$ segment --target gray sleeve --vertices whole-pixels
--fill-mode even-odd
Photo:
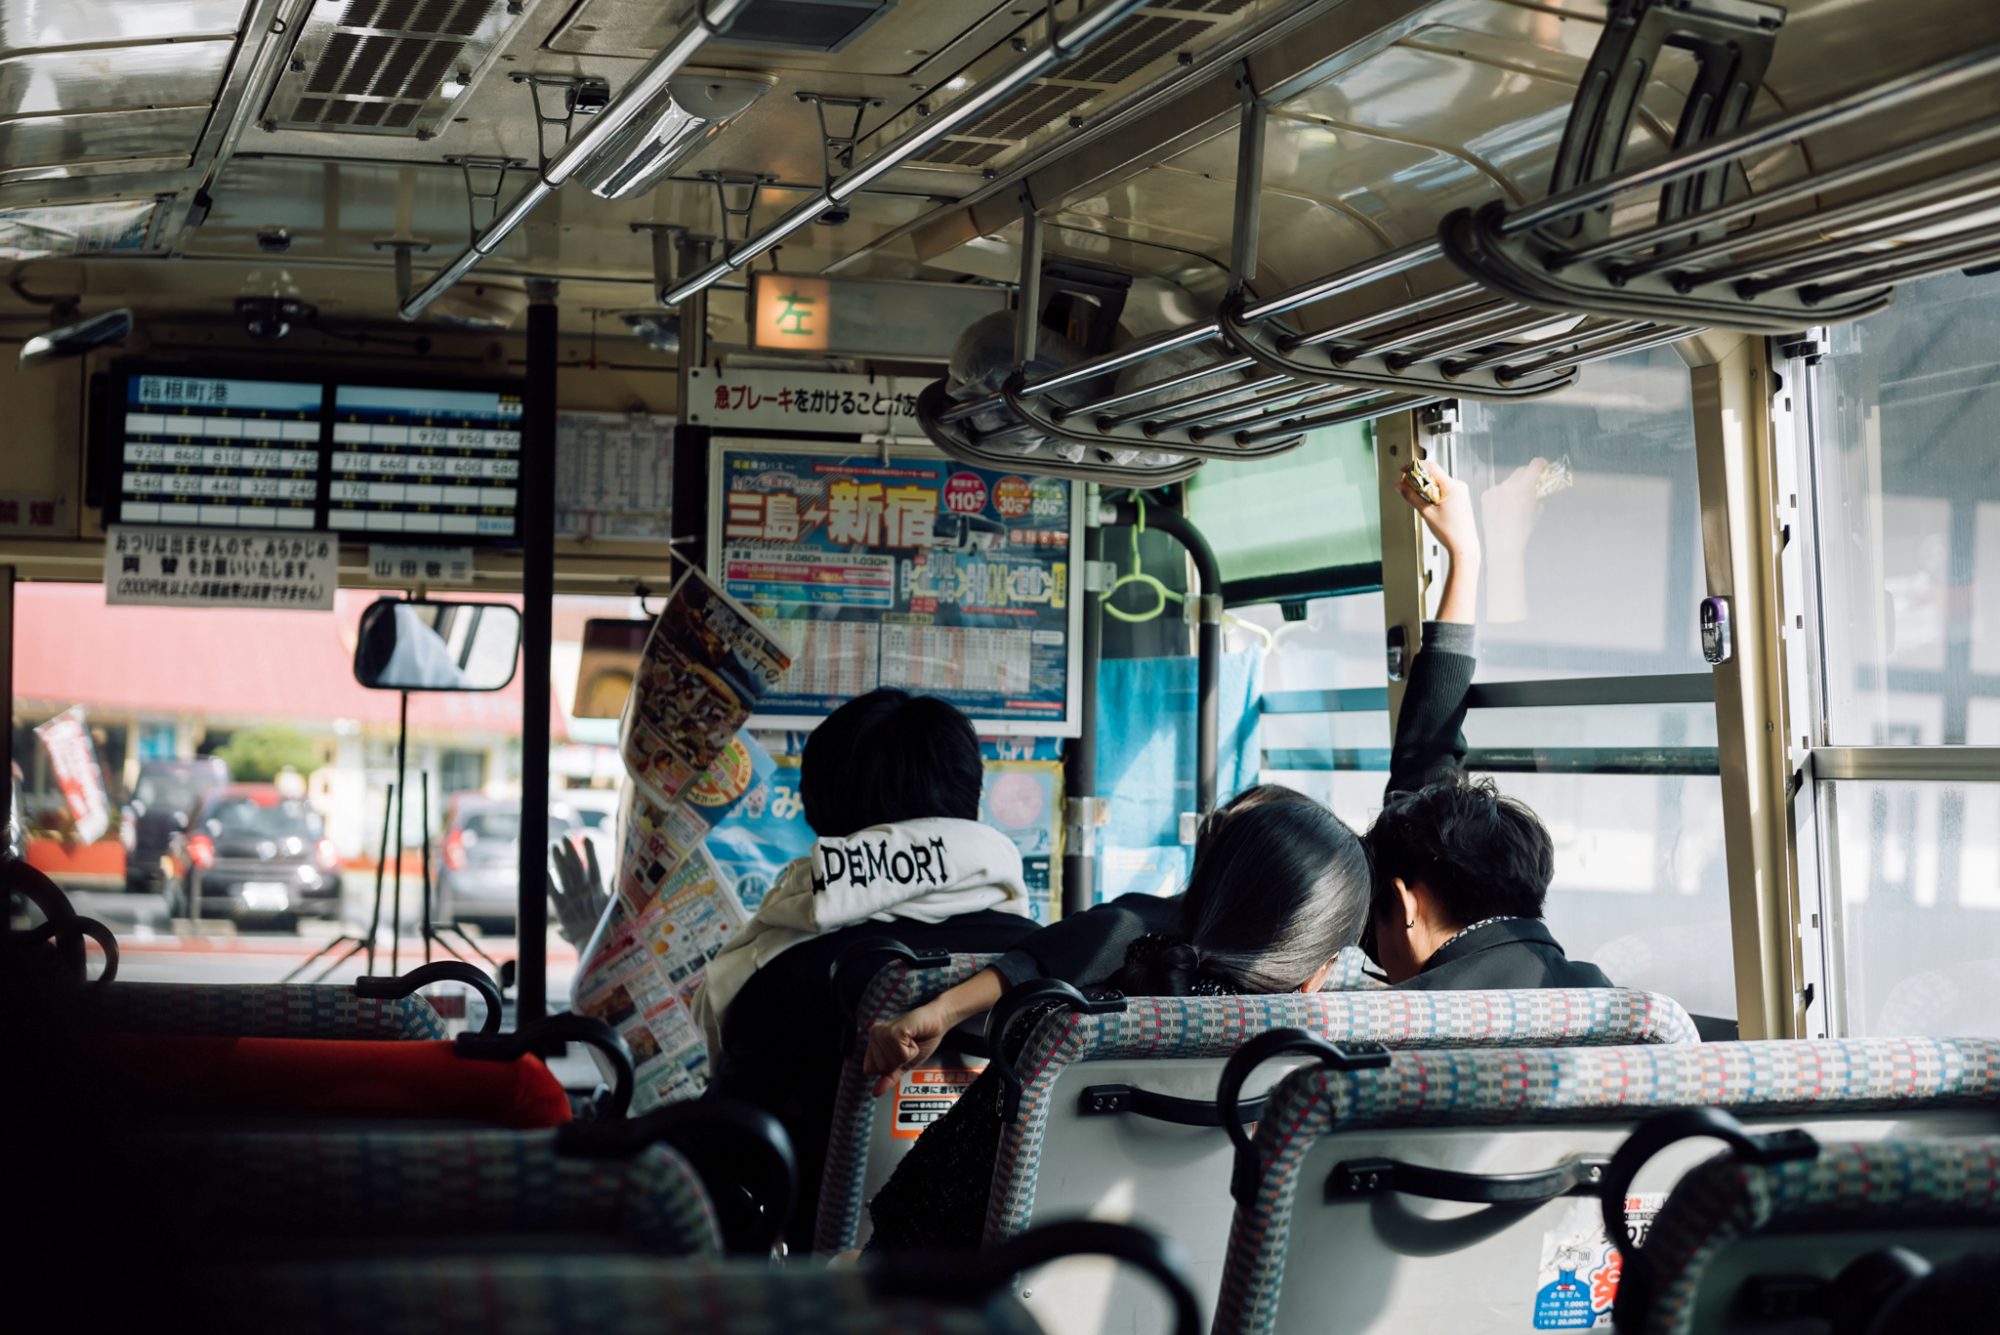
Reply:
[[[1471,623],[1431,621],[1422,623],[1422,649],[1464,655],[1470,657],[1476,654],[1476,625]]]
[[[1007,990],[1011,990],[1043,976],[1041,966],[1034,956],[1025,950],[1017,948],[1004,953],[990,965],[1001,977]]]

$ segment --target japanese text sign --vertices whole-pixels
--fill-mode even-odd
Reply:
[[[968,467],[933,455],[864,453],[841,447],[768,447],[741,441],[720,441],[711,474],[711,563],[725,590],[766,622],[784,645],[794,665],[757,707],[759,726],[804,726],[857,695],[884,685],[939,695],[959,706],[987,732],[1074,736],[1078,604],[1070,585],[1077,513],[1071,483]]]
[[[301,610],[332,610],[338,580],[338,543],[328,534],[206,530],[112,525],[106,536],[104,578],[107,605],[243,607]]]

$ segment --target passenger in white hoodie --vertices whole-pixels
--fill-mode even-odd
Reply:
[[[977,821],[984,773],[976,735],[966,717],[944,700],[882,688],[836,709],[811,735],[801,760],[800,797],[819,842],[783,872],[751,921],[710,963],[693,1004],[710,1046],[710,1093],[754,1102],[785,1121],[800,1159],[801,1198],[793,1215],[793,1237],[810,1239],[831,1107],[846,1049],[843,1027],[828,975],[842,952],[861,938],[889,936],[918,951],[1002,953],[1033,931],[1019,850],[1005,835]]]

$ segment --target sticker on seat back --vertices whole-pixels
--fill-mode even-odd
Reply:
[[[896,1139],[915,1139],[931,1124],[947,1112],[984,1068],[986,1062],[966,1060],[963,1064],[917,1068],[905,1072],[899,1082],[895,1098],[892,1136]]]
[[[1621,1257],[1609,1240],[1603,1226],[1600,1202],[1581,1198],[1567,1204],[1556,1228],[1544,1233],[1532,1317],[1532,1330],[1609,1329],[1621,1271]],[[1651,1224],[1665,1200],[1667,1192],[1629,1194],[1626,1201],[1626,1217],[1635,1242],[1642,1247]]]

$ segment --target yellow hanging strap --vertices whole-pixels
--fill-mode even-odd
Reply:
[[[1100,596],[1104,612],[1126,623],[1145,623],[1157,618],[1165,611],[1169,601],[1178,604],[1184,602],[1184,596],[1173,592],[1159,579],[1144,572],[1141,563],[1140,540],[1145,530],[1146,501],[1142,494],[1133,492],[1138,521],[1131,527],[1130,546],[1132,570],[1118,577]],[[1155,607],[1143,612],[1128,612],[1113,606],[1111,600],[1117,592],[1128,585],[1138,585],[1150,588],[1157,598]]]

